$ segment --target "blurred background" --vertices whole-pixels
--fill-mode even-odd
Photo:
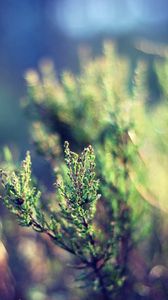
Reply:
[[[21,150],[21,153],[27,149],[29,137],[27,131],[27,122],[19,103],[21,99],[25,94],[25,89],[24,74],[27,69],[32,68],[36,68],[41,60],[48,58],[53,60],[58,73],[65,69],[71,70],[74,72],[78,72],[78,48],[86,45],[90,47],[95,55],[101,52],[102,46],[102,41],[108,38],[113,40],[117,43],[118,51],[126,54],[133,62],[140,55],[144,55],[149,62],[158,54],[158,47],[153,46],[153,43],[163,47],[162,52],[167,47],[168,35],[168,5],[166,0],[151,0],[147,1],[143,0],[74,0],[26,0],[22,1],[18,0],[1,0],[0,5],[0,103],[1,107],[0,114],[0,141],[1,145],[10,144],[17,144]],[[142,47],[141,42],[151,41],[152,46]]]
[[[49,59],[53,60],[58,76],[63,70],[67,69],[77,73],[79,69],[79,50],[88,46],[95,57],[102,52],[102,42],[108,39],[115,41],[118,53],[127,57],[134,66],[139,58],[145,59],[147,63],[149,72],[149,79],[153,96],[149,101],[150,106],[156,105],[160,100],[160,92],[156,84],[153,63],[156,57],[163,58],[168,48],[168,0],[45,0],[0,0],[0,141],[1,149],[6,145],[22,159],[26,150],[31,148],[31,139],[29,131],[29,120],[21,106],[22,99],[26,96],[26,87],[24,75],[28,69],[37,68],[40,62]],[[61,260],[69,262],[69,255],[62,257],[58,249],[53,249],[48,240],[42,241],[28,231],[26,236],[22,236],[22,230],[15,225],[17,234],[13,235],[14,230],[8,230],[4,249],[3,242],[0,249],[0,264],[1,270],[6,270],[6,278],[1,271],[0,284],[1,295],[0,299],[7,300],[13,300],[15,296],[17,300],[47,300],[80,299],[80,295],[72,294],[70,298],[65,286],[72,287],[73,283],[72,271],[62,267]],[[61,274],[66,273],[66,277],[62,275],[65,281],[64,287],[60,287],[59,279],[55,286],[48,282],[50,275],[51,260],[47,257],[53,258],[58,257],[51,281]],[[35,262],[32,258],[32,249],[38,255],[43,259]],[[10,222],[4,217],[3,226],[11,227]],[[39,165],[35,165],[35,174],[40,174]],[[7,291],[1,287],[3,281],[7,282]],[[49,292],[44,289],[46,285],[53,286]],[[2,219],[6,212],[1,208]],[[167,271],[160,269],[155,271],[162,272]],[[20,290],[15,294],[14,289]],[[27,242],[31,238],[31,245]]]

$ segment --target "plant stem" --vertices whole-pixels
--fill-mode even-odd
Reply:
[[[103,300],[110,300],[109,294],[104,282],[104,280],[102,276],[101,272],[97,266],[97,261],[95,261],[92,266],[97,278],[98,278],[101,289],[102,294],[103,296]]]
[[[105,283],[99,267],[97,267],[97,264],[99,260],[98,256],[97,258],[94,253],[91,253],[92,261],[90,265],[92,268],[99,282],[100,288],[103,296],[103,300],[110,300],[108,291],[105,285]],[[92,235],[90,234],[92,233],[88,233],[89,239],[90,242],[94,249],[95,251],[96,247],[95,244],[95,240],[94,240]],[[83,223],[87,231],[89,226],[86,219],[84,217],[83,219]]]

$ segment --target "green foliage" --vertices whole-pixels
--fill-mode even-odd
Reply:
[[[5,193],[3,198],[5,204],[17,217],[21,225],[30,226],[37,231],[46,233],[53,241],[57,245],[71,253],[77,258],[78,266],[81,271],[79,279],[84,281],[85,285],[91,288],[97,292],[101,291],[104,299],[113,299],[121,291],[131,275],[128,269],[128,262],[130,251],[142,236],[141,232],[147,232],[150,226],[149,217],[144,212],[148,211],[149,207],[144,200],[148,200],[149,193],[143,193],[146,188],[146,177],[144,173],[145,166],[142,157],[140,140],[144,142],[146,130],[149,123],[145,113],[144,103],[147,93],[144,87],[143,76],[145,68],[141,63],[135,77],[131,93],[129,78],[130,69],[127,61],[116,56],[113,47],[107,43],[104,48],[104,56],[82,65],[80,75],[76,76],[65,71],[60,80],[56,77],[52,64],[42,65],[39,74],[34,71],[29,71],[26,77],[28,85],[27,109],[31,110],[34,121],[32,135],[37,151],[50,161],[57,174],[56,186],[57,190],[55,202],[50,210],[44,211],[40,204],[41,193],[34,186],[31,171],[31,162],[29,152],[20,169],[10,175],[3,171],[1,175]],[[75,152],[70,151],[67,141],[63,151],[64,140],[70,140]],[[86,144],[94,144],[95,154],[91,145],[86,148]],[[141,218],[141,228],[139,228],[139,218]],[[65,163],[63,159],[63,152],[65,156]],[[100,181],[96,180],[97,175]]]
[[[117,56],[113,45],[107,42],[104,46],[104,55],[100,58],[86,62],[81,68],[80,74],[76,76],[68,72],[64,72],[59,81],[56,75],[52,64],[41,65],[39,72],[29,71],[26,76],[28,87],[28,93],[27,106],[33,113],[33,117],[38,124],[38,128],[32,136],[38,151],[43,145],[44,137],[52,138],[52,148],[49,142],[45,143],[46,148],[43,152],[44,156],[48,159],[48,153],[56,153],[50,159],[53,166],[61,164],[61,160],[63,150],[61,146],[65,140],[70,140],[77,151],[81,150],[87,144],[94,144],[94,148],[96,152],[96,172],[101,180],[100,183],[100,188],[105,194],[105,198],[111,208],[116,206],[120,211],[119,198],[126,206],[133,205],[133,210],[128,222],[138,217],[136,206],[141,197],[135,191],[138,180],[143,180],[143,186],[146,178],[143,173],[143,169],[139,151],[140,135],[141,141],[148,124],[145,112],[144,103],[147,97],[147,90],[145,86],[146,71],[145,64],[139,64],[134,79],[134,83],[131,88],[132,92],[130,90],[128,75],[131,71],[127,60]],[[143,205],[138,215],[142,215]],[[45,129],[45,134],[41,134]],[[129,177],[133,178],[132,182]],[[53,141],[57,138],[57,142]],[[59,148],[59,152],[55,151]]]
[[[95,178],[95,158],[93,150],[91,146],[85,149],[80,156],[74,153],[69,150],[68,144],[66,141],[65,146],[65,158],[66,164],[68,168],[68,175],[71,180],[70,182],[65,182],[64,184],[57,182],[57,185],[61,194],[61,203],[60,203],[62,210],[67,216],[71,217],[73,222],[76,222],[77,227],[80,226],[81,220],[86,219],[87,222],[89,222],[93,219],[96,207],[96,203],[98,198],[97,192],[98,188],[98,182]],[[65,203],[66,199],[68,199],[68,203]]]
[[[59,156],[61,152],[60,145],[60,143],[58,135],[55,135],[51,133],[47,132],[46,127],[40,122],[34,122],[33,126],[32,127],[32,138],[34,142],[38,153],[46,156],[47,159],[51,160]]]
[[[75,76],[69,72],[64,72],[59,82],[53,71],[52,65],[41,65],[40,74],[34,71],[29,71],[26,76],[28,87],[28,92],[29,96],[28,103],[31,105],[30,110],[34,112],[35,118],[40,118],[43,123],[47,126],[47,129],[59,133],[63,139],[71,140],[78,145],[83,145],[94,142],[100,139],[100,136],[104,131],[113,118],[120,119],[120,115],[126,117],[126,111],[129,110],[130,104],[129,100],[130,96],[127,86],[127,79],[129,70],[127,60],[122,60],[117,57],[111,44],[106,44],[104,48],[104,54],[103,58],[99,58],[94,61],[89,61],[85,66],[81,65],[81,72],[79,76]]]
[[[87,144],[93,144],[96,152],[96,173],[100,179],[99,188],[102,198],[98,206],[95,222],[100,230],[100,234],[95,240],[101,244],[100,253],[104,253],[102,249],[106,249],[108,261],[102,271],[105,272],[106,282],[109,291],[111,287],[116,291],[122,289],[123,284],[129,273],[127,264],[130,250],[141,235],[137,226],[139,217],[144,218],[144,212],[147,208],[144,204],[140,205],[139,201],[143,198],[137,190],[137,183],[142,169],[137,139],[137,134],[139,130],[139,124],[144,117],[144,126],[145,128],[144,107],[140,95],[145,98],[143,75],[146,67],[141,63],[134,79],[134,86],[131,87],[133,93],[130,93],[129,73],[130,68],[127,60],[116,55],[112,45],[108,42],[104,47],[104,53],[103,57],[92,60],[81,66],[81,71],[78,77],[65,71],[59,81],[56,76],[52,64],[42,65],[39,74],[34,71],[28,72],[26,76],[28,88],[27,108],[33,112],[33,117],[39,125],[39,129],[33,137],[36,145],[43,146],[43,137],[40,128],[46,128],[48,138],[53,137],[58,137],[55,145],[55,149],[59,148],[61,152],[50,158],[52,165],[62,166],[61,146],[64,140],[70,140],[78,152]],[[79,198],[81,181],[80,176],[73,182],[74,192],[67,182],[62,186],[61,184],[63,207],[66,203],[65,198]],[[48,153],[54,153],[53,148],[46,142],[46,148],[43,153],[46,158]],[[78,161],[78,156],[71,154],[73,160],[71,173],[75,169]],[[86,210],[88,218],[93,218],[96,203],[93,201],[93,211]],[[67,214],[78,211],[79,205],[73,207],[71,202]],[[144,222],[143,232],[148,230],[151,222]],[[91,184],[84,189],[92,189],[95,184]],[[88,226],[94,232],[91,223],[88,219]],[[80,206],[79,216],[84,213]],[[73,231],[69,222],[69,230]],[[111,254],[113,263],[110,263]],[[78,218],[74,215],[76,223]],[[99,257],[99,252],[95,254]],[[67,192],[69,197],[65,196]]]
[[[1,171],[1,178],[4,189],[3,201],[8,209],[17,216],[19,223],[23,226],[31,226],[34,230],[48,234],[57,245],[75,255],[78,259],[80,264],[80,268],[86,270],[79,278],[85,279],[86,283],[101,291],[106,299],[110,299],[110,294],[114,294],[120,286],[125,277],[122,277],[121,268],[118,264],[117,259],[117,253],[119,245],[117,232],[114,227],[112,231],[106,232],[101,229],[101,225],[95,217],[97,202],[100,196],[98,193],[99,183],[95,174],[95,159],[94,152],[91,146],[87,148],[79,155],[71,151],[67,142],[65,144],[65,164],[66,173],[61,180],[61,175],[57,179],[56,186],[58,190],[58,195],[57,200],[59,204],[57,210],[49,213],[49,217],[41,211],[39,204],[41,193],[33,185],[31,171],[31,161],[29,151],[19,170],[10,174]]]
[[[162,90],[163,99],[167,101],[168,99],[167,85],[168,69],[168,59],[167,57],[165,58],[160,62],[160,61],[155,63],[155,68],[157,76],[160,86]]]
[[[2,182],[5,188],[6,193],[4,196],[4,202],[8,209],[18,217],[19,223],[23,226],[29,226],[32,224],[32,220],[33,216],[37,216],[38,212],[38,202],[40,198],[41,194],[40,192],[36,190],[32,183],[31,172],[31,161],[29,152],[27,152],[26,158],[23,162],[21,168],[17,172],[13,172],[9,175],[1,170]]]

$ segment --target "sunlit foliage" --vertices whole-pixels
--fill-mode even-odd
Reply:
[[[158,208],[159,204],[156,199],[157,180],[152,182],[153,158],[167,147],[166,141],[162,137],[160,141],[153,132],[152,122],[154,122],[157,110],[148,113],[145,106],[148,98],[148,91],[146,81],[146,67],[144,63],[139,64],[132,80],[130,80],[132,71],[127,60],[116,55],[113,46],[107,43],[104,47],[104,56],[82,63],[79,76],[65,71],[60,78],[56,76],[53,65],[48,63],[41,65],[39,72],[32,70],[27,73],[28,95],[25,105],[34,121],[31,128],[32,136],[37,152],[41,154],[49,161],[57,178],[56,182],[55,203],[46,211],[41,206],[41,201],[43,197],[35,186],[31,171],[31,161],[29,152],[19,169],[14,172],[1,171],[1,178],[4,189],[3,200],[6,205],[17,217],[21,225],[31,227],[36,231],[46,233],[56,245],[62,248],[75,256],[77,260],[76,266],[82,271],[78,279],[84,281],[83,285],[97,295],[102,294],[103,299],[112,299],[121,294],[127,283],[132,284],[132,289],[135,280],[129,269],[129,257],[131,252],[149,231],[151,224],[151,205]],[[165,133],[165,125],[167,118],[167,112],[163,113],[160,107],[164,122],[159,123],[159,130]],[[164,76],[157,66],[158,77],[162,86]],[[70,141],[74,152],[70,150],[68,142],[64,143],[65,139]]]

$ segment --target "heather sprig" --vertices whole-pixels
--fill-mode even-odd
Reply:
[[[64,172],[57,176],[56,185],[56,198],[58,205],[55,211],[46,212],[42,210],[40,204],[41,192],[34,186],[32,177],[30,152],[28,152],[20,168],[16,171],[9,174],[1,170],[1,181],[4,188],[3,201],[7,208],[15,215],[22,226],[32,227],[36,231],[46,233],[52,240],[57,245],[72,254],[76,257],[81,270],[83,269],[82,274],[79,278],[85,281],[86,286],[91,286],[96,290],[101,290],[104,299],[110,299],[111,295],[116,292],[121,283],[122,279],[120,272],[120,268],[117,264],[116,255],[116,246],[109,243],[108,238],[114,239],[110,232],[111,237],[104,233],[96,217],[98,201],[100,197],[99,192],[99,182],[96,177],[95,170],[95,156],[92,146],[87,146],[80,155],[70,150],[68,142],[65,142],[65,159]]]
[[[36,189],[33,185],[31,173],[31,159],[30,154],[28,151],[25,159],[22,163],[21,167],[15,172],[14,171],[10,174],[7,173],[1,170],[1,175],[2,183],[5,189],[5,194],[3,198],[5,204],[10,211],[16,215],[18,219],[20,224],[24,226],[28,226],[32,225],[32,219],[37,216],[38,207],[38,203],[41,196],[41,192]]]

